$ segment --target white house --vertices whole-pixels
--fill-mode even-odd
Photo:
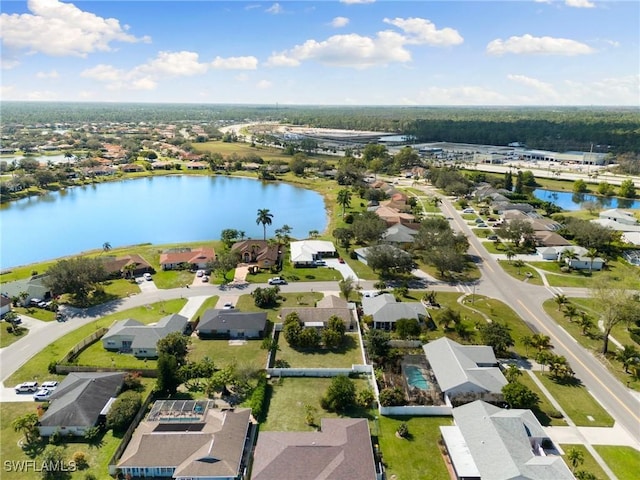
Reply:
[[[615,222],[627,225],[636,225],[638,222],[634,215],[628,212],[616,208],[612,209],[606,210],[599,213],[599,218],[602,219],[615,221]]]
[[[0,317],[2,317],[6,314],[11,311],[12,307],[12,303],[10,298],[3,295],[0,295]]]
[[[332,242],[319,240],[303,240],[303,241],[290,242],[290,247],[291,261],[294,267],[298,267],[313,266],[315,261],[327,257],[336,257],[336,249]]]
[[[130,319],[116,322],[102,338],[103,347],[107,350],[118,351],[122,353],[130,353],[139,358],[153,358],[157,357],[157,342],[171,333],[176,332],[184,333],[188,322],[186,317],[176,314],[165,316],[154,325],[146,325],[136,320]]]

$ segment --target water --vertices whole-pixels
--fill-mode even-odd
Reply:
[[[310,230],[324,231],[327,221],[323,197],[316,192],[281,183],[266,183],[241,177],[177,176],[152,177],[71,188],[39,197],[32,197],[5,204],[0,211],[0,268],[4,269],[100,248],[107,241],[114,247],[144,243],[157,244],[218,239],[223,228],[233,228],[244,231],[248,238],[263,238],[262,224],[256,224],[257,210],[267,208],[273,214],[272,225],[267,227],[267,237],[273,237],[275,229],[287,224],[293,228],[292,237],[306,238]]]
[[[426,379],[419,368],[413,365],[409,365],[405,367],[405,374],[407,381],[409,385],[423,390],[428,390],[428,383]]]
[[[608,209],[612,208],[631,209],[640,209],[640,200],[627,199],[616,197],[605,197],[587,194],[577,194],[566,191],[559,191],[539,189],[535,189],[532,194],[539,199],[551,202],[565,210],[573,211],[584,209],[582,206],[585,202],[594,202],[598,209]]]

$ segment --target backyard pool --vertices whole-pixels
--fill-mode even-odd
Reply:
[[[405,374],[407,382],[410,386],[418,388],[427,391],[429,387],[427,380],[423,373],[421,368],[417,366],[413,365],[407,365],[405,368]]]

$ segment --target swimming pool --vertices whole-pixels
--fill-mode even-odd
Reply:
[[[429,387],[427,380],[423,374],[420,368],[414,365],[407,365],[405,368],[405,374],[407,382],[410,386],[418,388],[427,391]]]

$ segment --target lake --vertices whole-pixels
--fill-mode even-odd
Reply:
[[[583,209],[581,205],[586,202],[593,202],[601,209],[619,208],[624,209],[640,209],[640,200],[627,199],[616,197],[606,197],[587,194],[577,194],[566,191],[559,191],[539,189],[534,189],[533,193],[536,198],[551,202],[565,210],[572,211]]]
[[[274,230],[286,224],[292,227],[292,237],[306,238],[310,230],[324,231],[328,222],[323,197],[316,192],[283,183],[268,183],[240,177],[177,176],[149,177],[70,188],[38,197],[32,197],[4,204],[0,212],[1,243],[0,248],[0,268],[4,269],[100,248],[107,241],[114,247],[145,243],[158,244],[219,239],[221,231],[226,228],[234,228],[245,232],[248,238],[263,238],[262,224],[256,225],[257,209],[268,208],[273,215],[272,225],[267,227],[267,237],[274,237]]]

